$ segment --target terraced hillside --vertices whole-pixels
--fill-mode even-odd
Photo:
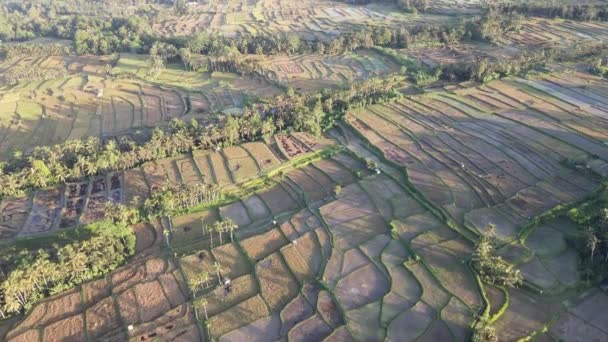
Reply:
[[[415,16],[404,13],[394,6],[388,4],[376,3],[363,6],[353,6],[343,2],[308,0],[296,2],[284,0],[262,0],[260,1],[226,1],[203,3],[190,6],[188,15],[177,17],[173,16],[154,24],[153,28],[156,33],[166,36],[181,36],[204,30],[217,31],[229,36],[242,35],[256,35],[263,34],[284,36],[294,34],[306,39],[318,39],[327,40],[343,32],[349,32],[366,25],[379,26],[393,26],[405,22],[414,26],[418,23],[431,23],[452,20],[443,13]],[[462,14],[468,14],[464,10]]]
[[[378,54],[373,51],[364,50],[337,56],[306,55],[288,56],[280,56],[263,59],[262,64],[271,70],[270,78],[300,91],[307,91],[345,85],[373,77],[378,77],[398,72],[401,68],[392,59]]]
[[[277,171],[295,162],[331,147],[331,140],[314,139],[305,134],[277,135],[277,142],[269,145],[261,142],[246,143],[215,152],[207,151],[196,151],[191,155],[185,155],[146,163],[140,167],[117,173],[96,177],[80,182],[69,182],[58,188],[38,190],[23,198],[7,198],[0,201],[0,240],[35,236],[67,229],[80,225],[101,220],[106,216],[105,207],[107,202],[129,204],[136,200],[143,201],[153,192],[167,186],[206,184],[215,184],[229,191],[236,190],[244,183]]]
[[[252,333],[261,338],[351,340],[353,336],[370,340],[418,337],[461,339],[468,334],[467,323],[482,303],[472,273],[459,262],[469,253],[470,246],[423,208],[396,183],[386,176],[366,176],[363,164],[348,156],[340,154],[290,173],[275,187],[222,208],[217,212],[207,212],[174,219],[172,246],[181,255],[180,262],[189,284],[202,275],[210,278],[194,291],[207,300],[203,307],[200,303],[199,312],[205,311],[208,333],[213,338],[230,340],[242,338]],[[221,242],[203,227],[220,218],[233,220],[239,227],[234,240]],[[344,187],[338,194],[328,192],[337,182]],[[412,252],[421,254],[426,262],[414,261]],[[363,172],[361,181],[351,171]],[[224,282],[230,278],[230,286],[217,286]],[[449,280],[454,276],[462,280],[458,283]]]
[[[95,75],[94,71],[78,71],[84,74],[49,80],[23,83],[0,90],[0,157],[6,158],[16,149],[28,152],[35,146],[44,146],[92,136],[103,137],[133,133],[136,129],[149,128],[164,124],[174,118],[185,120],[196,118],[204,120],[211,114],[221,110],[241,108],[250,97],[268,97],[280,93],[276,88],[263,81],[230,74],[186,73],[183,69],[172,73],[168,70],[155,84],[133,78],[127,79],[113,79]],[[114,72],[124,72],[132,70],[135,76],[143,76],[148,67],[140,70],[141,64],[146,65],[145,59],[138,59],[137,64],[121,59]],[[192,77],[192,88],[184,87],[185,77]],[[168,88],[173,85],[181,88]]]

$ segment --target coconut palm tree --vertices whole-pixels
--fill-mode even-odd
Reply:
[[[236,224],[229,218],[228,217],[225,221],[226,228],[230,235],[231,242],[234,241],[234,231],[238,229],[239,228],[237,224]]]
[[[217,262],[216,261],[213,265],[214,269],[215,269],[218,280],[218,283],[221,284],[221,273],[222,269],[221,265]]]
[[[203,307],[203,310],[205,315],[205,319],[207,322],[209,318],[208,317],[207,306],[208,302],[206,298],[202,298],[199,300],[199,304]]]
[[[209,272],[205,271],[201,273],[201,277],[200,277],[202,285],[203,283],[206,289],[207,288],[211,279]]]
[[[223,243],[222,234],[224,230],[224,226],[221,221],[216,221],[213,227],[214,231],[218,232],[220,241],[220,245],[224,244]]]
[[[586,248],[589,250],[590,254],[590,259],[593,264],[594,255],[598,245],[600,241],[597,237],[593,228],[589,226],[585,230],[585,238]]]
[[[209,233],[210,237],[210,243],[212,249],[214,247],[213,236],[213,231],[212,227],[206,226],[205,227],[205,231],[206,229]]]

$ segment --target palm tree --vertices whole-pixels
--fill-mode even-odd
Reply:
[[[205,271],[201,274],[200,280],[201,278],[201,284],[202,282],[205,286],[205,288],[207,288],[210,280],[211,280],[211,276],[210,276],[209,272]]]
[[[201,298],[199,301],[199,303],[203,308],[205,316],[205,320],[208,321],[209,318],[208,317],[207,307],[208,301],[207,302],[206,298]]]
[[[593,264],[594,255],[596,250],[599,243],[600,242],[595,233],[594,229],[592,227],[588,227],[585,229],[586,247],[589,249],[590,253],[590,259]]]
[[[218,280],[218,283],[221,284],[221,274],[220,274],[222,270],[221,265],[217,262],[216,261],[213,265],[214,268],[216,272]]]
[[[214,230],[219,233],[220,245],[224,244],[223,243],[222,234],[224,230],[224,226],[223,226],[222,222],[218,221],[216,221],[214,225]]]
[[[163,229],[163,234],[165,237],[166,243],[168,247],[170,247],[169,243],[170,231],[169,229]]]
[[[233,238],[234,234],[234,231],[238,229],[239,228],[237,224],[236,224],[229,218],[228,217],[225,221],[226,226],[227,230],[230,234],[230,235],[231,242],[235,240]]]
[[[197,277],[193,277],[188,280],[188,285],[192,292],[194,298],[196,299],[197,289],[198,285],[199,286],[200,281]]]
[[[211,248],[215,247],[214,246],[213,239],[213,229],[211,227],[205,226],[205,229],[208,230],[210,236],[210,240]]]

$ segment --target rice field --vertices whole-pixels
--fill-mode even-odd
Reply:
[[[417,16],[402,12],[394,6],[387,4],[371,4],[363,6],[354,6],[340,2],[328,2],[316,0],[308,0],[297,2],[282,0],[262,0],[260,1],[230,1],[215,3],[202,3],[190,6],[188,14],[181,16],[169,16],[153,24],[153,30],[158,34],[166,36],[182,36],[189,35],[202,30],[213,30],[228,36],[245,35],[269,34],[282,36],[289,35],[298,35],[304,39],[321,39],[326,40],[337,35],[342,32],[350,32],[363,25],[386,26],[396,25],[405,22],[409,23],[413,26],[422,22],[439,22],[451,19],[443,13],[427,14],[423,16]]]
[[[360,50],[355,52],[336,56],[304,55],[267,57],[262,60],[262,64],[271,70],[270,78],[275,79],[280,83],[300,91],[308,91],[331,87],[341,86],[369,78],[383,76],[400,71],[400,66],[390,59],[371,50]]]

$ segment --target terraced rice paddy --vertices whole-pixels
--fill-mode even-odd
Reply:
[[[204,30],[213,30],[229,36],[266,34],[283,36],[293,34],[298,35],[305,39],[321,39],[325,40],[335,36],[342,32],[354,30],[363,25],[389,26],[407,22],[413,26],[421,22],[439,22],[447,18],[435,15],[415,16],[409,15],[400,11],[394,6],[375,4],[364,6],[350,6],[346,3],[309,0],[296,2],[283,0],[264,0],[260,1],[225,1],[199,4],[190,7],[187,15],[177,17],[173,16],[153,24],[153,31],[164,36],[179,36],[188,35]]]
[[[213,264],[217,262],[226,267],[221,273],[222,279],[231,278],[230,287],[210,285],[203,292],[208,301],[206,308],[209,318],[209,333],[213,338],[228,339],[244,336],[254,330],[258,336],[299,340],[313,336],[318,340],[329,338],[351,339],[355,336],[370,340],[411,337],[463,339],[468,333],[467,323],[481,304],[472,273],[460,263],[470,252],[470,246],[414,200],[397,183],[385,176],[367,176],[364,172],[362,181],[354,177],[352,171],[365,172],[364,165],[346,154],[317,162],[288,174],[279,184],[271,189],[219,209],[219,216],[230,218],[239,225],[236,241],[211,248],[209,233],[204,233],[202,226],[217,219],[218,213],[204,213],[174,220],[173,244],[182,256],[180,262],[188,279],[204,273],[214,274]],[[338,181],[344,188],[339,194],[319,193],[319,189],[330,189]],[[415,262],[412,253],[419,253],[424,261]],[[323,287],[314,279],[322,279]],[[210,283],[218,284],[214,276]],[[289,197],[292,204],[285,203]]]
[[[105,217],[105,206],[107,202],[128,204],[137,198],[140,202],[147,198],[151,192],[169,185],[192,185],[201,183],[214,184],[233,190],[246,181],[256,179],[281,166],[297,157],[305,157],[327,148],[331,145],[329,140],[318,140],[305,134],[295,133],[291,135],[285,135],[282,139],[301,144],[307,148],[296,155],[283,155],[277,147],[260,142],[247,143],[240,146],[231,147],[218,152],[204,151],[195,151],[193,155],[186,155],[147,163],[140,167],[122,172],[77,183],[68,183],[58,188],[41,190],[22,198],[7,198],[0,202],[0,240],[39,235],[100,220]]]
[[[172,261],[148,255],[158,253],[160,230],[159,225],[141,225],[135,227],[137,238],[137,252],[139,257],[127,266],[120,268],[100,279],[88,282],[39,303],[31,311],[26,319],[13,326],[3,339],[7,341],[58,340],[83,340],[87,337],[103,340],[124,340],[131,339],[141,341],[156,338],[198,340],[200,336],[196,322],[187,303],[188,291],[180,272]]]
[[[589,74],[575,73],[504,79],[473,88],[458,87],[355,110],[347,114],[343,134],[332,132],[350,150],[280,173],[273,173],[265,186],[232,203],[170,219],[170,244],[175,259],[164,261],[154,274],[147,265],[158,261],[145,252],[136,262],[108,276],[119,301],[112,304],[102,296],[90,304],[77,302],[69,315],[13,327],[7,338],[38,336],[69,324],[76,337],[85,331],[92,336],[126,336],[144,340],[154,337],[191,336],[227,340],[249,338],[304,340],[468,340],[471,322],[486,306],[491,315],[502,312],[494,327],[505,340],[516,340],[527,336],[602,339],[607,336],[597,309],[608,297],[594,289],[576,296],[569,295],[583,282],[577,267],[578,255],[569,242],[578,228],[563,218],[547,221],[523,235],[522,227],[535,217],[557,206],[581,200],[599,186],[599,175],[568,166],[567,159],[589,164],[598,174],[607,168],[605,93],[606,82]],[[312,153],[332,146],[337,142],[295,133],[276,136],[272,144],[250,143],[213,152],[205,151],[149,163],[123,174],[116,200],[143,196],[167,184],[209,182],[231,189]],[[75,212],[78,222],[85,222],[96,213],[62,207],[63,201],[90,201],[98,194],[111,197],[112,181],[69,185],[62,191],[38,191],[32,199],[1,203],[5,232],[32,221],[33,214],[40,218],[35,222],[64,222],[67,213]],[[478,282],[468,263],[476,234],[484,234],[488,223],[495,224],[501,244],[498,253],[517,266],[525,277],[526,288],[506,290]],[[123,323],[116,322],[91,325],[97,305],[118,310]],[[207,227],[228,218],[239,226],[234,235],[210,233]],[[159,235],[160,225],[146,227],[140,245],[150,245]],[[378,171],[368,169],[361,156],[378,162]],[[38,305],[44,307],[72,295],[72,291]],[[126,272],[132,274],[127,286],[116,280]],[[207,303],[188,300],[188,291]],[[76,289],[86,295],[91,282]],[[36,307],[24,322],[29,322],[40,309]],[[154,295],[168,289],[172,295]],[[124,328],[126,324],[135,324],[133,331]]]
[[[169,68],[156,81],[156,85],[139,79],[144,79],[149,69],[146,60],[134,55],[119,58],[117,65],[112,72],[118,74],[130,73],[131,78],[115,79],[106,78],[105,66],[115,62],[108,57],[69,56],[61,57],[50,57],[12,62],[20,67],[26,67],[31,63],[66,65],[70,76],[52,80],[28,82],[0,89],[0,158],[7,158],[16,149],[28,152],[35,146],[49,145],[92,136],[103,137],[133,133],[135,129],[149,128],[164,124],[174,118],[189,120],[193,118],[205,119],[212,113],[227,109],[233,110],[242,108],[248,98],[263,98],[279,94],[279,90],[266,82],[228,73],[197,73]]]
[[[599,128],[607,125],[606,114],[596,102],[602,100],[600,80],[579,74],[568,79],[587,84],[585,89],[569,86],[559,75],[537,80],[511,79],[495,82],[473,89],[410,98],[391,104],[371,107],[352,113],[349,119],[354,128],[381,151],[387,159],[406,167],[411,184],[460,223],[482,233],[488,223],[496,224],[500,238],[509,241],[517,237],[519,227],[533,217],[561,203],[570,203],[581,199],[599,185],[598,179],[567,168],[562,162],[568,158],[584,161],[596,159],[607,161],[608,147],[603,143],[605,137]]]
[[[508,33],[499,39],[499,43],[506,45],[534,46],[554,44],[561,45],[565,45],[587,41],[604,41],[608,32],[608,24],[600,22],[583,22],[564,20],[556,20],[537,18],[529,18],[523,24],[521,29],[515,32]]]
[[[270,77],[281,83],[300,91],[315,90],[348,84],[353,82],[397,72],[401,69],[394,61],[373,51],[367,51],[363,50],[343,55],[333,56],[306,55],[264,58],[262,63],[272,70]]]
[[[149,85],[126,81],[113,81],[89,75],[54,80],[26,83],[2,92],[3,111],[0,117],[0,146],[3,157],[14,149],[27,150],[33,146],[50,145],[72,139],[78,139],[89,136],[104,136],[124,133],[133,128],[152,127],[174,118],[183,117],[186,113],[185,97],[177,91],[160,89]],[[192,108],[196,113],[200,108]]]

